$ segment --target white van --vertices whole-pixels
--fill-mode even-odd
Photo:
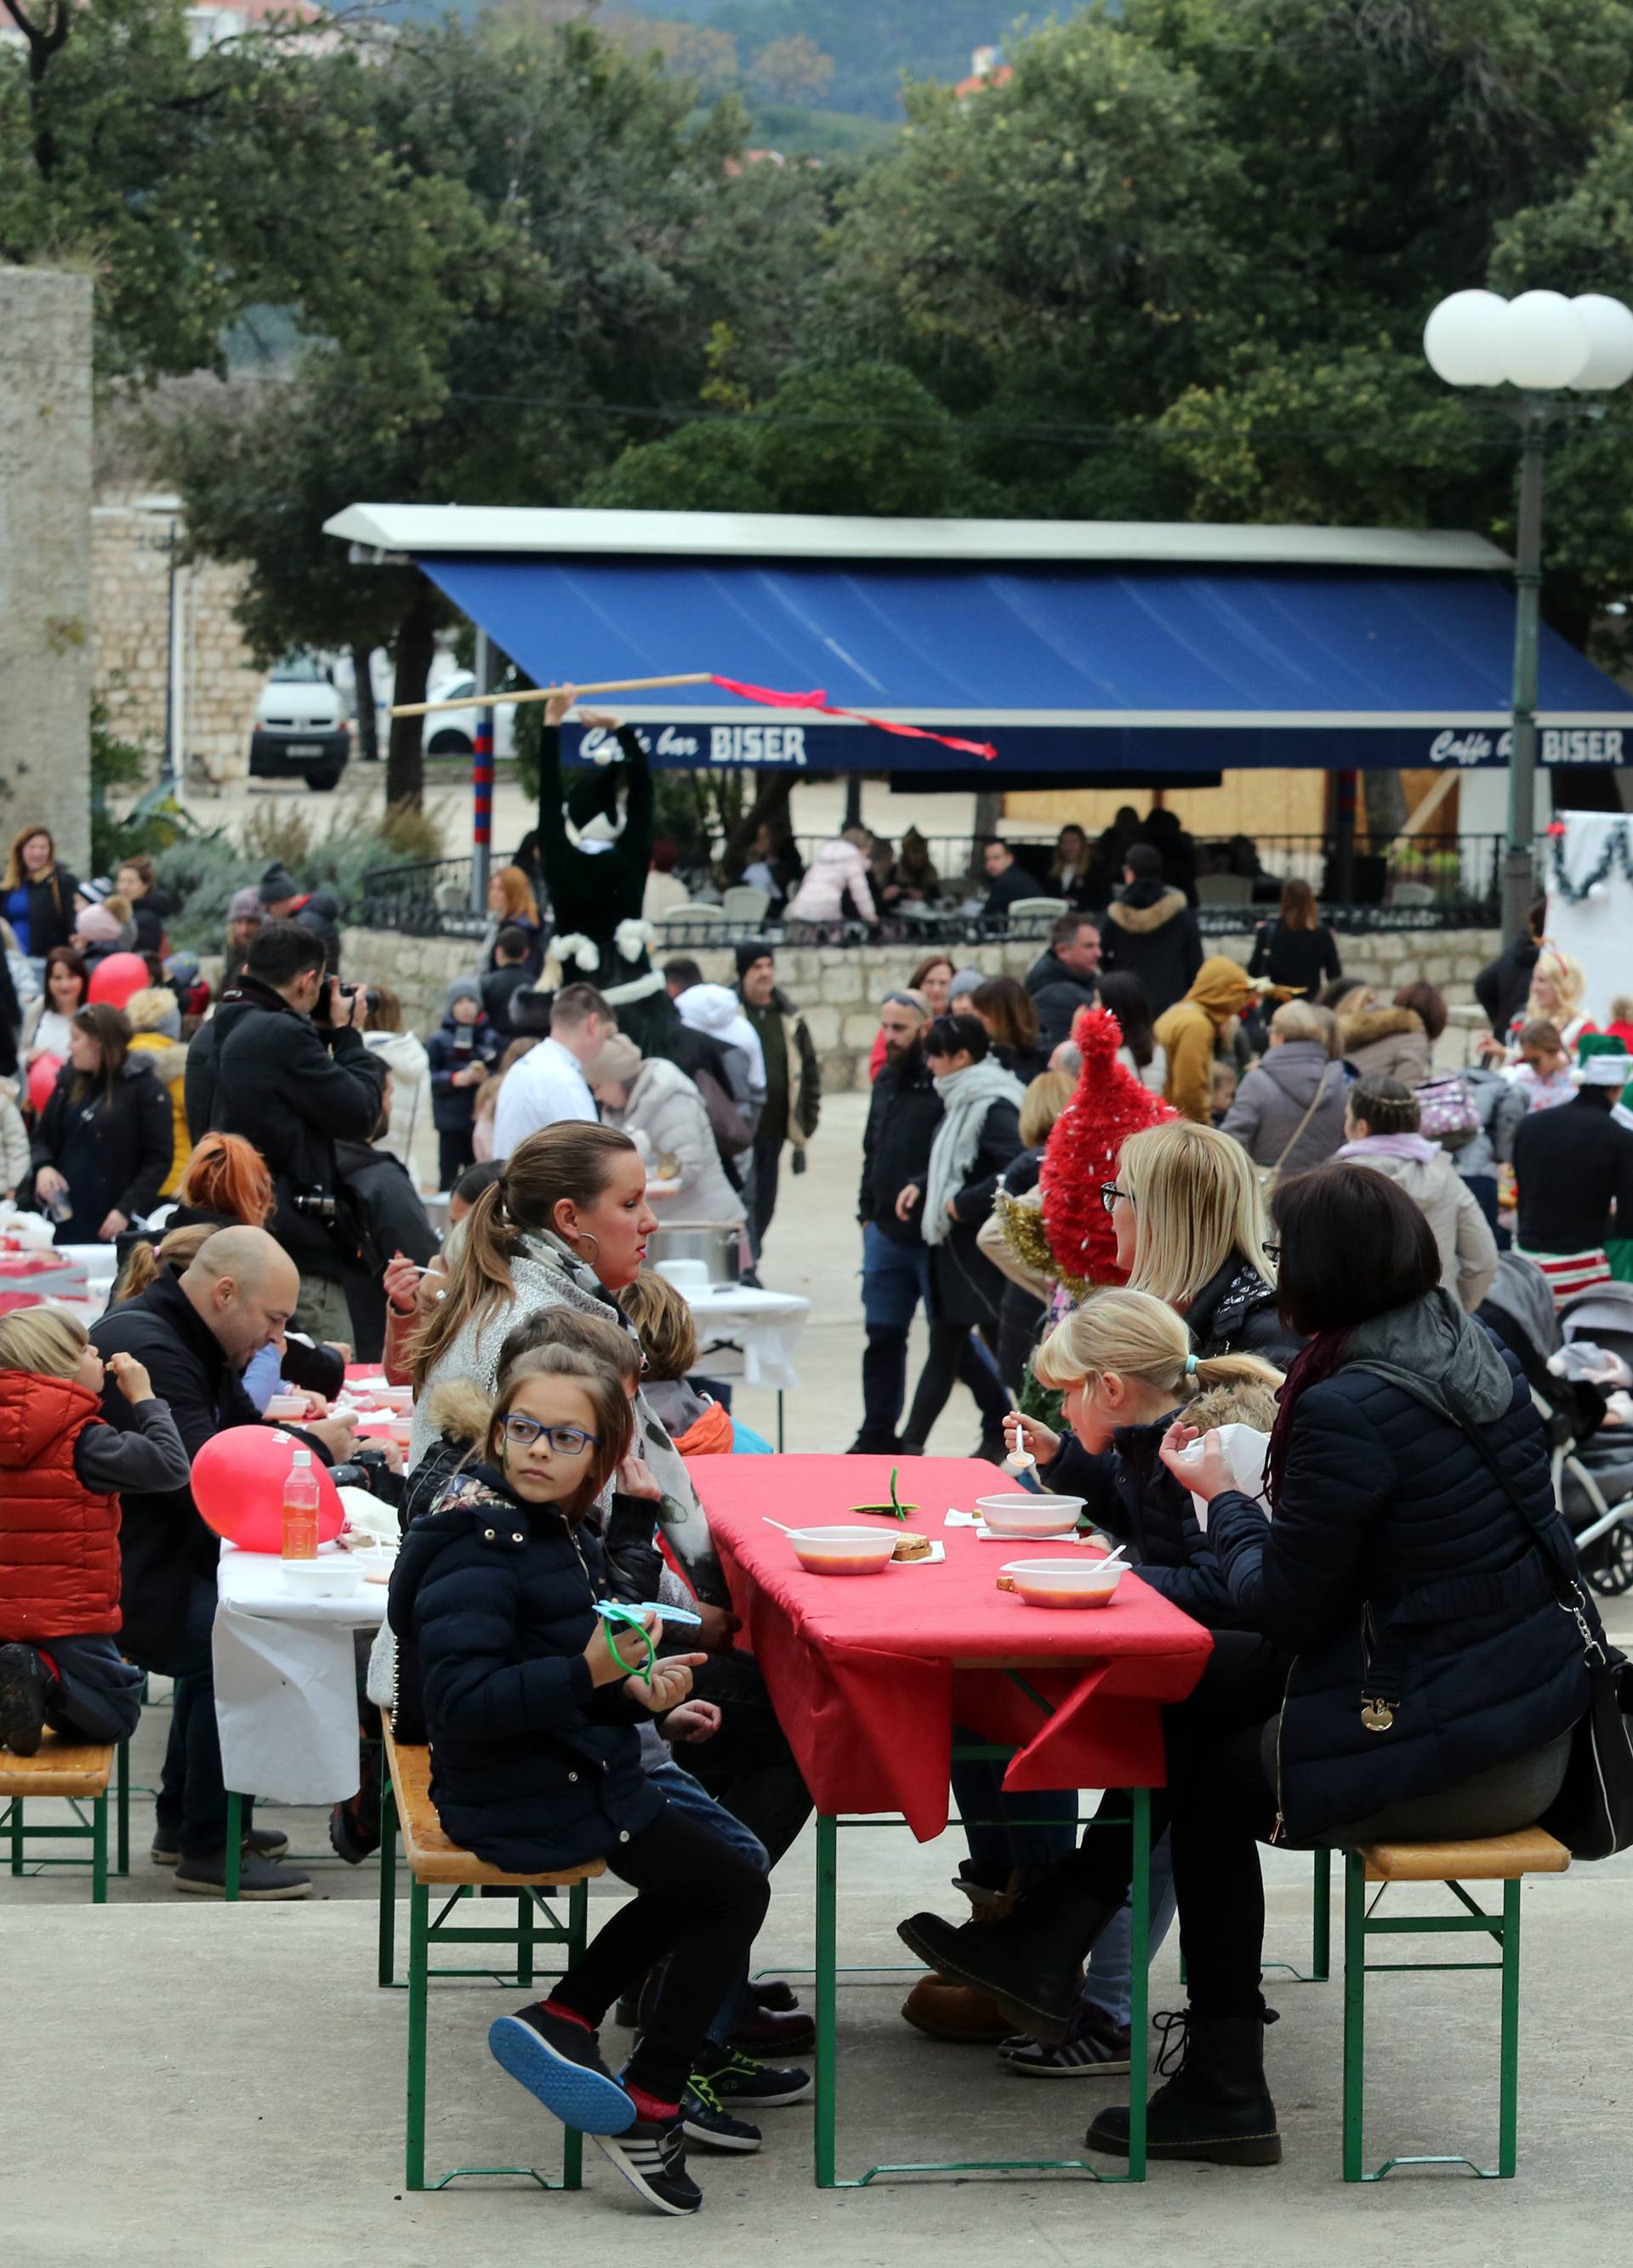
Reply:
[[[266,778],[303,777],[314,790],[329,792],[336,788],[351,754],[351,738],[346,706],[325,659],[314,653],[298,653],[284,658],[270,674],[257,703],[251,740],[250,777]]]

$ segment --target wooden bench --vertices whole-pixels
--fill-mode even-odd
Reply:
[[[461,2167],[428,2183],[425,2177],[426,2061],[428,1988],[432,1977],[480,1976],[526,1988],[534,1983],[534,1949],[540,1945],[564,1947],[568,1967],[582,1955],[587,1930],[587,1884],[606,1870],[599,1859],[569,1870],[518,1874],[492,1867],[449,1838],[442,1828],[430,1792],[430,1749],[398,1743],[383,1712],[386,1771],[383,1793],[381,1886],[381,1984],[395,1984],[395,1842],[399,1830],[410,1880],[406,2151],[406,2186],[411,2191],[442,2188],[458,2178],[522,2175],[544,2188],[578,2189],[581,2183],[582,2136],[565,2129],[563,2176],[557,2184],[531,2167]],[[492,1970],[432,1969],[432,1946],[451,1944],[506,1945],[516,1949],[514,1975]],[[462,1926],[448,1920],[469,1892],[510,1889],[516,1893],[516,1918],[501,1923],[484,1905],[483,1926]],[[566,1918],[558,1918],[542,1892],[552,1889],[568,1891]],[[452,1893],[436,1917],[429,1911],[432,1888]]]
[[[1346,1852],[1343,2124],[1343,2177],[1348,2183],[1380,2181],[1401,2164],[1465,2165],[1482,2178],[1512,2178],[1517,2162],[1520,1885],[1526,1874],[1563,1873],[1570,1863],[1569,1851],[1542,1829],[1533,1828],[1488,1838],[1458,1842],[1373,1844]],[[1373,2172],[1363,2171],[1365,1979],[1369,1972],[1494,1969],[1502,1972],[1498,2166],[1483,2169],[1462,2154],[1392,2156]],[[1488,1933],[1500,1948],[1497,1961],[1430,1962],[1367,1962],[1369,1938],[1459,1933]],[[1390,1885],[1445,1884],[1465,1911],[1456,1915],[1378,1917],[1378,1910]],[[1482,1908],[1462,1886],[1467,1882],[1500,1882],[1504,1886],[1501,1914]],[[1369,1905],[1368,1884],[1381,1886]]]
[[[90,1865],[94,1904],[106,1903],[108,1871],[107,1803],[110,1782],[117,1763],[117,1874],[129,1872],[128,1746],[75,1744],[53,1732],[47,1732],[36,1754],[26,1757],[0,1749],[0,1838],[10,1838],[11,1873],[17,1877],[33,1867]],[[29,1858],[27,1843],[48,1840],[90,1841],[91,1858]],[[48,1798],[66,1800],[73,1815],[70,1823],[43,1825],[26,1817],[26,1802]],[[89,1818],[82,1807],[90,1803]]]

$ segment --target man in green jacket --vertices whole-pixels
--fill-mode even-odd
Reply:
[[[766,1094],[754,1142],[750,1232],[756,1264],[777,1202],[781,1152],[785,1141],[793,1145],[793,1172],[805,1171],[804,1148],[817,1126],[821,1098],[819,1063],[803,1017],[778,986],[772,947],[757,942],[736,947],[740,996],[745,1016],[759,1038],[765,1058]]]

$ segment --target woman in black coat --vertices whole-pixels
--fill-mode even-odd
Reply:
[[[927,1028],[925,1056],[943,1113],[932,1145],[926,1185],[911,1184],[898,1196],[898,1212],[909,1213],[920,1207],[925,1241],[931,1250],[930,1348],[901,1436],[904,1454],[922,1454],[923,1446],[952,1390],[972,1329],[993,1351],[1006,1279],[978,1248],[978,1233],[992,1211],[1000,1175],[1023,1149],[1018,1115],[1024,1090],[992,1053],[986,1029],[976,1016],[940,1017]],[[1001,1461],[1004,1452],[1000,1435],[983,1436],[979,1453]]]
[[[1282,885],[1278,919],[1258,925],[1248,975],[1267,976],[1271,983],[1288,989],[1313,1002],[1324,986],[1341,976],[1341,961],[1333,932],[1320,922],[1315,895],[1308,883],[1293,879]]]
[[[172,1100],[143,1057],[128,1054],[130,1031],[125,1015],[106,1004],[90,1004],[75,1013],[69,1057],[42,1114],[33,1144],[35,1201],[43,1211],[55,1199],[66,1199],[71,1210],[55,1226],[55,1241],[63,1244],[110,1241],[153,1209],[174,1159]]]
[[[1162,1448],[1169,1470],[1208,1506],[1193,1544],[1218,1559],[1233,1601],[1261,1636],[1254,1653],[1219,1648],[1191,1699],[1163,1712],[1168,1787],[1152,1801],[1153,1829],[1167,1818],[1189,1976],[1186,2052],[1181,2069],[1150,2102],[1149,2145],[1155,2155],[1255,2164],[1279,2162],[1282,2148],[1263,2073],[1261,1839],[1348,1846],[1360,1840],[1477,1838],[1532,1825],[1560,1793],[1571,1734],[1589,1702],[1582,1631],[1557,1602],[1574,1588],[1588,1632],[1600,1635],[1552,1491],[1547,1442],[1519,1370],[1440,1287],[1437,1248],[1420,1209],[1383,1175],[1340,1161],[1289,1182],[1279,1200],[1282,1303],[1292,1327],[1314,1335],[1283,1388],[1267,1465],[1274,1521],[1238,1490],[1218,1442],[1177,1424]],[[1115,1830],[1093,1836],[1005,1921],[970,1933],[924,1915],[902,1926],[920,1957],[1049,2027],[1064,2025],[1083,1957],[1126,1892],[1131,1870],[1127,1845]],[[1127,2153],[1128,2114],[1112,2110],[1090,2127],[1090,2146]],[[1481,1450],[1482,1440],[1517,1493],[1518,1504]]]

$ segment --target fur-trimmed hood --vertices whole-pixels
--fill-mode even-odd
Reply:
[[[426,1398],[426,1416],[436,1434],[447,1440],[476,1445],[484,1442],[492,1413],[493,1398],[477,1381],[467,1378],[447,1379],[432,1387]]]
[[[1340,1028],[1341,1045],[1345,1052],[1402,1033],[1424,1031],[1422,1021],[1415,1011],[1392,1005],[1368,1009],[1353,1017],[1341,1020]]]
[[[1135,903],[1130,895],[1117,898],[1107,909],[1107,919],[1131,935],[1149,935],[1186,910],[1187,902],[1183,892],[1169,887],[1148,902]],[[1132,892],[1143,895],[1141,885],[1134,885]]]

